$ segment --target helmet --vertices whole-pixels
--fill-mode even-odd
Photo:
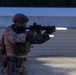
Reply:
[[[15,23],[17,21],[25,23],[26,23],[30,20],[26,17],[26,15],[20,13],[16,14],[13,18],[13,22]]]

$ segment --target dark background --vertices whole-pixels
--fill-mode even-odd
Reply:
[[[76,0],[0,0],[0,7],[76,7]]]

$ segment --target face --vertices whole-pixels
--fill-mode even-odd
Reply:
[[[16,24],[17,27],[26,27],[26,23],[22,23],[17,21]]]

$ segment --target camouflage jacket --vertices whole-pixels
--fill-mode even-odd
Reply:
[[[26,52],[21,54],[19,54],[25,56],[23,55],[27,55],[27,54],[30,50],[30,46],[33,44],[41,44],[49,40],[50,38],[46,32],[45,32],[42,34],[35,34],[33,33],[35,32],[31,31],[26,32],[25,30],[25,33],[18,34],[14,32],[14,31],[10,26],[6,28],[4,32],[4,41],[6,49],[7,55],[7,56],[12,55],[14,55],[14,50],[16,50],[15,47],[16,49],[15,45],[16,43],[20,43],[23,44],[24,43],[25,44],[24,48],[25,46],[24,50],[25,48]],[[27,36],[28,40],[26,38]]]

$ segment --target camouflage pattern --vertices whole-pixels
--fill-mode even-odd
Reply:
[[[17,49],[15,45],[17,43],[19,42],[19,43],[24,43],[26,47],[26,48],[23,48],[29,51],[30,50],[30,46],[28,41],[26,41],[26,36],[28,35],[26,33],[17,34],[14,32],[12,28],[9,27],[8,28],[6,28],[5,32],[4,32],[4,42],[6,46],[6,50],[8,54],[9,51],[10,53],[14,53],[15,47]],[[26,41],[26,42],[25,41]],[[28,44],[27,44],[28,43]],[[26,45],[27,45],[27,46]],[[29,48],[28,48],[29,47]],[[28,49],[27,48],[28,48]],[[29,50],[28,49],[29,49]],[[26,53],[25,54],[26,54]],[[21,55],[22,55],[22,54]]]
[[[6,74],[6,70],[2,65],[0,68],[0,74]]]
[[[25,60],[21,60],[21,58],[11,58],[8,63],[6,70],[6,71],[8,75],[28,75],[28,71],[27,66]]]
[[[6,46],[6,51],[7,51],[7,53],[9,52],[9,53],[13,53],[15,47],[15,44],[17,42],[25,43],[25,50],[27,50],[26,52],[29,52],[30,51],[30,46],[31,46],[31,44],[41,44],[47,41],[51,38],[48,36],[48,34],[45,32],[43,34],[36,34],[34,36],[33,31],[26,32],[22,34],[17,34],[13,31],[13,29],[11,29],[10,27],[6,28],[5,32],[4,32],[4,42]],[[27,37],[29,39],[25,41],[26,38],[25,37]],[[27,55],[27,53],[23,53],[23,55]],[[20,35],[22,35],[20,36]],[[32,35],[31,34],[32,34]],[[31,35],[31,36],[30,36]],[[22,54],[21,55],[22,55]]]
[[[9,57],[14,57],[14,58],[11,58],[11,60],[9,60],[8,64],[7,64],[6,71],[8,75],[28,75],[28,70],[26,65],[26,62],[21,60],[21,58],[23,58],[26,57],[27,54],[28,54],[28,52],[30,52],[30,47],[32,44],[41,44],[47,41],[51,38],[48,36],[48,34],[45,32],[43,34],[34,34],[34,32],[33,31],[30,31],[30,32],[26,32],[22,34],[22,36],[20,36],[20,34],[17,34],[10,27],[7,27],[4,32],[4,42],[6,47],[7,56],[9,56]],[[19,36],[20,36],[20,39],[22,39],[22,41],[21,40],[18,41],[22,43],[25,43],[25,50],[27,50],[26,53],[19,55],[14,54],[14,47],[15,47],[15,43],[18,42],[17,37],[19,39]],[[27,36],[27,39],[26,38],[24,39],[24,37],[26,37]],[[26,41],[23,41],[24,40],[26,39]],[[17,56],[18,58],[16,58]],[[25,34],[25,35],[24,34]],[[26,34],[27,34],[27,35]],[[28,39],[28,40],[27,39]],[[16,50],[16,49],[15,49]]]

